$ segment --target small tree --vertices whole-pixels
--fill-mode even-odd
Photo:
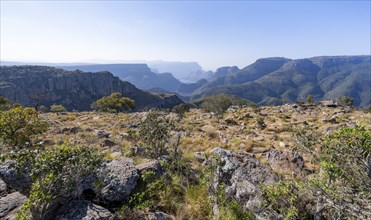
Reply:
[[[11,106],[10,107],[9,100],[6,98],[2,98],[4,97],[0,96],[0,110],[8,110]]]
[[[187,111],[188,112],[190,108],[186,103],[182,103],[180,104],[175,106],[172,110],[173,112],[178,114],[181,119]]]
[[[341,106],[347,107],[351,107],[353,104],[353,99],[347,96],[341,96],[343,97],[339,97],[337,100],[338,104]]]
[[[232,99],[230,96],[223,94],[218,94],[220,95],[211,96],[207,97],[202,104],[202,108],[207,112],[213,112],[219,115],[220,115],[224,114],[229,107],[233,104]]]
[[[113,93],[109,96],[107,96],[102,98],[91,104],[91,108],[102,112],[114,112],[112,113],[121,112],[127,112],[132,110],[135,106],[135,101],[129,98],[124,97],[119,93]]]
[[[38,112],[32,108],[27,108],[17,107],[4,111],[0,111],[0,137],[6,145],[14,147],[15,146],[22,147],[25,145],[33,145],[31,140],[32,136],[43,133],[47,130],[48,126],[47,122],[43,119],[39,117]]]
[[[62,105],[61,105],[54,104],[50,106],[50,111],[53,112],[58,112],[56,113],[61,112],[65,112],[67,111],[65,107]]]
[[[140,131],[139,133],[142,141],[147,145],[146,148],[148,155],[153,158],[157,158],[163,155],[167,155],[168,153],[166,146],[170,141],[171,137],[170,133],[175,126],[173,122],[166,118],[165,115],[160,112],[156,111],[151,111],[147,116],[145,120],[141,123],[140,127]]]
[[[308,95],[306,99],[306,102],[310,104],[312,104],[314,101],[314,97],[312,95]]]

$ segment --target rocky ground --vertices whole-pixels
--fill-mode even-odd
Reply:
[[[220,184],[224,184],[226,194],[236,199],[246,209],[258,208],[261,201],[259,190],[260,184],[271,184],[281,179],[293,179],[304,170],[309,174],[313,172],[318,168],[318,164],[312,163],[306,154],[297,151],[300,146],[294,134],[303,131],[310,131],[319,138],[336,131],[340,126],[351,127],[358,125],[369,126],[371,122],[371,114],[363,111],[350,108],[330,107],[319,105],[298,105],[288,104],[283,106],[255,107],[230,107],[224,115],[219,117],[212,113],[206,113],[199,109],[192,109],[183,116],[177,123],[177,132],[180,138],[179,145],[185,157],[191,161],[192,167],[196,170],[202,170],[210,160],[211,155],[218,155],[221,161],[218,167],[218,174],[214,178],[210,187],[217,189]],[[137,185],[138,180],[144,170],[150,170],[161,173],[161,166],[158,160],[149,160],[143,152],[142,143],[139,136],[139,129],[148,112],[127,113],[69,112],[67,113],[45,113],[41,115],[50,123],[49,131],[38,137],[39,144],[45,146],[58,145],[67,142],[73,145],[86,146],[91,146],[99,150],[106,160],[95,173],[95,177],[101,180],[102,184],[98,187],[93,187],[93,180],[87,181],[79,187],[81,199],[72,201],[63,210],[59,210],[58,219],[113,219],[124,218],[113,214],[112,204],[127,200]],[[15,171],[5,163],[0,166],[0,219],[12,219],[15,210],[23,204],[26,198],[23,194],[30,185],[26,177],[15,176]],[[166,214],[161,210],[145,210],[138,216],[142,219],[183,219],[178,215],[171,213]],[[255,219],[266,219],[270,214],[262,213],[255,213]],[[216,216],[219,208],[211,202],[213,212]],[[177,119],[178,115],[174,113],[167,113],[167,117]],[[100,197],[98,202],[88,196]],[[209,195],[212,201],[214,195]]]

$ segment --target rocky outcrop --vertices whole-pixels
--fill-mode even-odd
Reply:
[[[6,183],[7,187],[9,187],[22,193],[23,194],[28,194],[31,188],[31,183],[32,183],[30,175],[24,170],[17,171],[16,168],[12,167],[14,165],[15,161],[9,160],[0,165],[0,178]]]
[[[87,220],[117,220],[120,218],[115,217],[110,211],[98,205],[94,204],[89,201],[85,200],[73,200],[66,206],[61,210],[56,219],[59,220],[72,220],[76,219]]]
[[[289,174],[296,173],[300,172],[304,167],[304,160],[302,156],[297,153],[299,152],[293,151],[282,151],[273,149],[268,152],[267,157],[268,162],[272,169],[277,170],[278,170],[283,173]]]
[[[111,160],[103,162],[95,173],[85,182],[80,186],[79,190],[82,197],[86,197],[88,193],[89,194],[94,194],[93,197],[97,197],[100,202],[105,204],[116,203],[122,203],[126,201],[135,187],[137,183],[139,176],[137,169],[136,169],[132,160],[127,158],[123,158],[119,160]]]
[[[90,105],[95,101],[114,92],[119,92],[124,96],[135,100],[137,110],[145,108],[157,107],[162,108],[170,108],[183,102],[177,96],[171,95],[161,97],[138,89],[133,85],[127,82],[122,81],[117,77],[113,76],[110,72],[96,72],[68,71],[51,67],[43,66],[0,66],[0,96],[6,97],[13,103],[19,103],[25,106],[32,106],[41,105],[49,106],[55,103],[64,105],[69,110],[80,110],[78,111],[90,110]]]
[[[147,212],[149,213],[144,213],[138,216],[138,219],[149,220],[175,220],[175,217],[172,216],[162,212]]]
[[[14,193],[9,194],[4,197],[0,198],[0,219],[5,219],[3,220],[11,219],[15,219],[13,215],[15,211],[16,210],[22,206],[25,203],[26,197],[18,192],[14,192]]]
[[[243,207],[248,210],[253,210],[258,208],[261,202],[261,198],[259,186],[261,184],[272,184],[278,181],[278,176],[274,174],[269,166],[262,164],[256,159],[254,155],[246,153],[236,153],[219,148],[212,149],[212,157],[206,163],[211,166],[214,173],[213,183],[209,190],[211,195],[214,215],[218,216],[218,193],[222,188],[227,198],[235,199],[240,202]]]

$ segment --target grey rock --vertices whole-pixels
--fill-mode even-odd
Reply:
[[[0,198],[0,219],[15,219],[13,215],[15,210],[16,210],[22,206],[25,202],[26,198],[27,197],[18,192],[14,192],[12,193],[7,195],[7,196]]]
[[[118,220],[119,218],[114,216],[110,211],[98,205],[94,204],[89,201],[85,200],[73,200],[66,206],[61,210],[56,219],[59,220]]]
[[[101,144],[102,147],[111,147],[116,145],[116,143],[109,139],[104,139]]]
[[[144,213],[137,217],[139,217],[139,219],[148,220],[175,220],[175,217],[162,212],[156,211],[158,212],[152,212]]]
[[[8,188],[5,182],[1,179],[0,180],[0,197],[2,197],[6,195],[8,191]]]
[[[9,160],[4,162],[4,163],[0,165],[0,177],[7,185],[7,187],[14,189],[22,193],[23,194],[28,194],[31,188],[32,181],[30,175],[25,169],[18,171],[14,168],[11,166],[15,164],[15,161],[11,160]]]
[[[102,163],[95,173],[79,186],[79,194],[83,195],[87,192],[94,192],[94,193],[102,203],[107,203],[116,202],[120,203],[126,201],[135,187],[137,183],[139,177],[138,170],[136,169],[132,160],[127,158],[122,158],[118,160],[109,160]]]
[[[268,152],[267,157],[268,162],[272,169],[278,170],[281,172],[286,173],[290,173],[294,172],[296,173],[304,169],[304,160],[302,156],[300,155],[295,151],[284,151],[273,149]]]
[[[208,163],[214,163],[215,174],[214,176],[212,185],[209,189],[210,192],[214,215],[218,216],[217,196],[221,185],[224,185],[224,192],[227,197],[235,199],[240,202],[245,209],[252,210],[259,208],[261,200],[259,184],[273,184],[279,180],[278,176],[272,172],[272,170],[269,166],[262,164],[256,159],[254,155],[240,152],[236,153],[220,148],[216,148],[211,151],[213,157],[218,156],[218,162],[216,164],[209,159]]]
[[[201,163],[205,161],[206,157],[204,152],[195,152],[194,155],[195,159],[199,162]]]
[[[102,130],[98,130],[97,129],[96,134],[98,137],[99,138],[109,138],[110,134],[111,133]]]
[[[61,131],[61,133],[66,133],[75,134],[83,130],[79,127],[65,127],[67,128],[63,128]]]
[[[137,165],[136,167],[139,173],[142,173],[144,171],[150,171],[154,172],[158,174],[162,173],[161,165],[160,165],[159,161],[155,160],[153,160]]]

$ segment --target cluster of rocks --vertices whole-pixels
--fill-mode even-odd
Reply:
[[[161,167],[158,161],[151,161],[135,166],[132,160],[127,158],[121,158],[117,160],[106,160],[97,168],[95,172],[79,185],[77,198],[64,204],[60,204],[52,207],[50,219],[66,220],[75,219],[92,219],[110,220],[119,219],[110,211],[115,211],[118,207],[126,202],[135,188],[141,172],[148,170],[160,173]],[[10,160],[0,165],[0,219],[15,219],[15,213],[25,202],[30,191],[32,182],[27,172],[18,171],[10,165],[15,162]],[[164,220],[173,219],[173,217],[164,213],[158,212],[143,212],[144,219],[162,219]]]

